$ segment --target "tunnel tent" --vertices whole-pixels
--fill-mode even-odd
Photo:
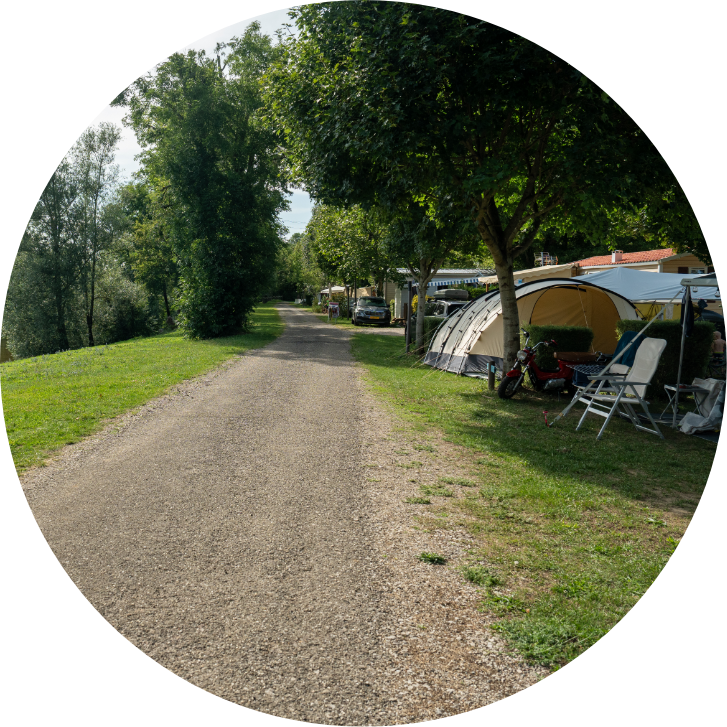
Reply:
[[[585,281],[552,278],[534,281],[515,288],[520,322],[538,325],[579,326],[590,327],[594,331],[593,350],[609,354],[614,352],[617,342],[616,323],[622,319],[637,319],[638,315],[634,305],[621,295]],[[477,376],[486,374],[490,363],[503,370],[503,333],[502,308],[498,290],[475,300],[452,315],[437,329],[423,362],[433,367],[459,374]]]

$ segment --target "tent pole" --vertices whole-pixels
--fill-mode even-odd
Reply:
[[[672,428],[676,428],[677,424],[677,419],[679,396],[679,392],[681,379],[686,332],[687,306],[691,306],[691,288],[687,286],[686,290],[685,299],[682,308],[682,326],[680,352],[676,389],[674,399],[672,406],[673,412]]]

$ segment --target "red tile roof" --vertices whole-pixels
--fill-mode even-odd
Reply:
[[[615,264],[613,265],[657,261],[672,256],[673,252],[671,248],[663,248],[655,250],[628,253],[623,253],[621,258],[618,262],[612,263],[612,254],[591,257],[575,262],[578,267],[584,267]]]

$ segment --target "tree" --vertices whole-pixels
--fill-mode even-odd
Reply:
[[[269,75],[268,92],[273,113],[285,131],[297,176],[316,199],[337,203],[397,206],[407,197],[425,205],[433,221],[457,214],[473,226],[491,254],[497,273],[503,309],[505,366],[512,364],[519,345],[519,324],[513,277],[513,264],[546,229],[585,233],[594,241],[608,234],[610,211],[621,208],[636,210],[643,204],[647,184],[658,193],[677,184],[666,165],[640,129],[605,93],[563,60],[511,32],[479,20],[429,7],[387,2],[340,2],[304,6],[293,11],[300,33],[286,42],[288,58]]]
[[[136,81],[113,102],[130,110],[124,122],[132,126],[143,149],[142,158],[146,177],[158,195],[164,190],[168,207],[169,237],[179,270],[181,324],[190,336],[204,338],[224,335],[244,329],[258,296],[273,279],[277,251],[282,243],[282,228],[278,213],[287,208],[285,181],[278,137],[263,123],[259,113],[262,105],[259,77],[279,52],[268,36],[262,35],[256,22],[228,45],[218,45],[214,59],[202,52],[175,53],[152,73]]]
[[[8,293],[9,307],[18,298],[16,318],[45,309],[44,319],[50,324],[48,333],[25,331],[24,336],[37,342],[31,351],[44,352],[69,349],[70,345],[66,322],[68,309],[83,266],[85,253],[80,233],[83,217],[79,199],[82,193],[82,180],[72,162],[73,155],[69,154],[60,164],[43,191],[23,237]],[[27,292],[34,288],[37,304],[30,309],[23,296],[17,296],[23,288],[15,271],[27,281],[33,281]],[[10,336],[18,345],[22,336]],[[23,355],[16,344],[16,355]]]
[[[419,205],[412,203],[405,209],[400,209],[394,218],[385,243],[392,254],[402,260],[405,266],[417,281],[417,293],[422,304],[421,315],[416,316],[415,349],[416,353],[422,353],[424,345],[424,302],[428,286],[435,274],[456,247],[466,254],[476,251],[477,239],[472,229],[462,229],[460,218],[449,219],[440,217],[436,221]]]
[[[24,235],[9,286],[3,325],[13,356],[20,357],[39,355],[148,333],[150,329],[144,289],[124,275],[123,264],[116,253],[116,245],[128,226],[127,218],[121,209],[115,187],[116,174],[113,165],[113,148],[119,132],[110,125],[102,125],[85,131],[58,167],[41,195]]]
[[[94,346],[94,314],[96,299],[97,270],[100,255],[113,239],[113,215],[108,214],[107,205],[116,189],[118,181],[118,166],[114,164],[115,152],[121,135],[119,127],[103,121],[98,127],[91,127],[83,133],[74,147],[73,155],[79,178],[81,216],[79,233],[84,241],[85,257],[82,273],[86,311],[85,315],[88,335],[88,346]]]
[[[400,261],[387,245],[390,224],[380,210],[374,209],[367,211],[358,206],[347,209],[318,204],[314,209],[305,233],[311,239],[312,248],[318,255],[322,266],[331,276],[344,283],[351,283],[364,279],[373,283],[381,293],[386,279],[401,283],[404,278],[396,271]]]
[[[161,296],[164,308],[164,314],[167,321],[172,317],[172,295],[178,284],[179,274],[177,262],[170,236],[169,206],[166,202],[168,186],[158,180],[153,184],[142,181],[126,185],[122,190],[120,202],[130,222],[130,243],[128,253],[128,260],[135,280],[143,284],[152,296]]]

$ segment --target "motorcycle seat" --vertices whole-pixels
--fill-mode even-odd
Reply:
[[[591,363],[597,360],[599,356],[599,354],[591,352],[554,352],[554,358],[558,360],[565,361],[572,363]]]

